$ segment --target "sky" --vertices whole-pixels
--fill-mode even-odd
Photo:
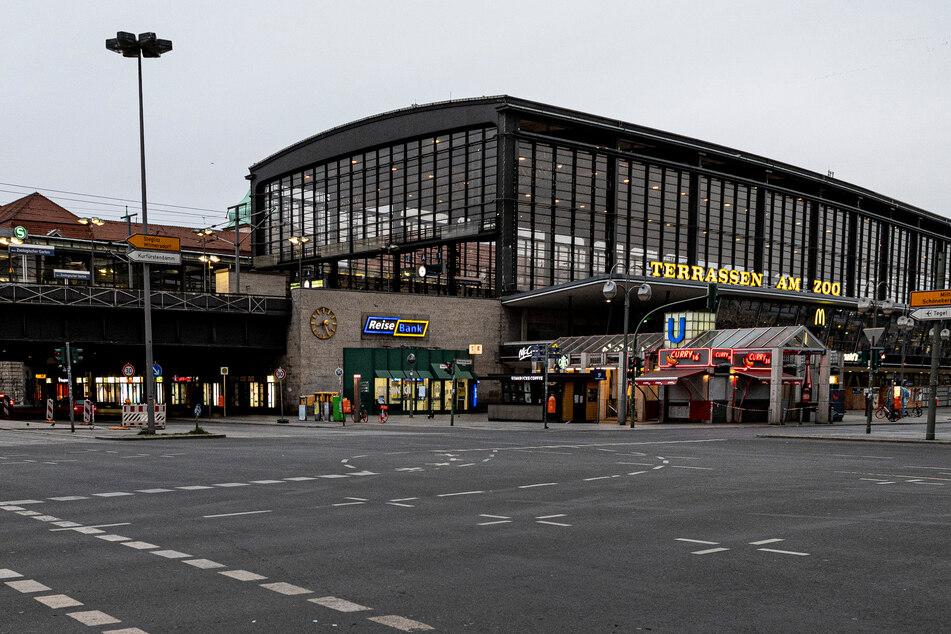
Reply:
[[[77,214],[113,219],[138,211],[141,196],[136,62],[106,50],[104,42],[118,31],[151,32],[174,43],[171,53],[143,61],[149,223],[210,227],[225,222],[227,208],[246,196],[249,166],[307,137],[354,120],[416,104],[504,94],[617,119],[715,143],[836,178],[950,218],[947,176],[951,170],[951,116],[951,3],[946,0],[654,0],[583,1],[537,0],[306,0],[167,0],[163,2],[4,0],[0,28],[0,205],[37,190]]]

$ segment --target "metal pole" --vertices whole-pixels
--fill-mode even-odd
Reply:
[[[66,361],[68,386],[68,391],[69,411],[71,432],[75,433],[74,409],[73,386],[71,369],[72,357],[70,344],[67,340],[65,343]]]
[[[935,324],[933,329],[932,352],[929,385],[929,399],[926,429],[926,440],[935,440],[935,430],[937,399],[938,376],[943,345],[943,341],[940,335],[946,324],[943,319]],[[943,249],[938,259],[936,274],[936,280],[943,281],[945,277],[945,253]]]
[[[877,368],[874,364],[873,358],[876,353],[876,348],[873,343],[870,348],[868,387],[866,409],[866,434],[870,434],[871,430],[871,423],[873,407],[873,397],[872,392],[873,376],[876,372]],[[873,317],[873,328],[877,328],[877,307],[874,298],[872,303]]]
[[[630,279],[626,270],[625,273],[625,291],[624,304],[623,345],[621,353],[619,356],[620,364],[620,386],[618,398],[618,424],[623,427],[626,423],[627,407],[627,376],[628,354],[629,330],[630,284]]]
[[[543,364],[543,391],[542,414],[544,429],[548,429],[547,421],[548,415],[547,407],[548,397],[548,363],[550,352],[550,342],[546,342],[544,359]]]
[[[234,241],[235,251],[235,293],[240,293],[240,262],[239,239],[239,234],[237,220],[238,213],[236,209],[235,220],[235,237]]]
[[[143,261],[144,336],[145,340],[145,367],[147,416],[148,434],[155,434],[155,379],[153,371],[154,362],[153,357],[150,276],[150,265]],[[137,56],[140,136],[140,161],[142,202],[142,230],[144,234],[148,235],[146,171],[143,98],[142,77],[142,54],[140,49]]]

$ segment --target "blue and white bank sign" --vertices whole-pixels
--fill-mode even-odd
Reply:
[[[429,320],[407,319],[399,317],[387,316],[367,316],[363,330],[363,334],[382,335],[386,335],[400,337],[425,337],[428,328]]]

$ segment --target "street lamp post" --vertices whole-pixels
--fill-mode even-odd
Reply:
[[[123,56],[137,58],[138,68],[138,94],[140,138],[140,164],[142,199],[142,233],[148,235],[144,122],[142,79],[142,57],[156,58],[172,50],[172,44],[170,40],[157,39],[155,34],[150,32],[139,34],[138,39],[134,34],[127,32],[118,32],[116,38],[105,40],[106,48]],[[150,272],[150,265],[143,261],[144,333],[146,358],[145,367],[148,434],[155,434],[155,381],[153,366]]]
[[[636,288],[632,286],[633,281],[630,276],[628,267],[621,263],[616,263],[611,269],[609,274],[613,276],[618,267],[623,267],[624,299],[623,330],[623,340],[622,349],[619,355],[619,367],[620,381],[618,399],[618,425],[622,426],[626,425],[627,405],[627,381],[628,347],[630,292]],[[618,290],[617,285],[613,279],[608,279],[601,291],[607,302],[611,301],[616,297]],[[651,296],[651,286],[643,283],[636,287],[638,298],[642,301],[648,301]],[[545,361],[547,366],[547,357]]]
[[[904,370],[906,358],[906,353],[908,333],[915,328],[915,321],[911,316],[901,315],[896,321],[896,325],[903,333],[901,345],[901,359],[899,373],[899,387],[904,391]]]
[[[872,329],[866,329],[866,334],[870,342],[868,388],[866,403],[866,433],[871,434],[872,400],[872,390],[873,376],[877,371],[876,361],[874,359],[876,352],[876,345],[881,337],[881,332],[877,328],[877,316],[879,307],[887,318],[894,310],[894,302],[888,299],[877,301],[878,289],[884,286],[889,291],[887,283],[883,281],[874,286],[874,292],[875,298],[861,297],[856,304],[859,312],[864,314],[870,310],[872,311],[873,325]]]
[[[207,251],[207,238],[214,233],[213,229],[209,227],[194,229],[192,230],[201,240],[202,244],[202,254],[198,259],[203,263],[202,268],[202,292],[208,292],[208,284],[206,276],[211,267],[211,263],[221,261],[216,255],[208,256]]]
[[[309,237],[301,236],[292,236],[287,240],[298,247],[299,271],[298,280],[299,288],[303,288],[302,269],[302,264],[304,245],[311,240]]]

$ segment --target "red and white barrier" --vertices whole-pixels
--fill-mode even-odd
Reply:
[[[146,404],[124,404],[122,407],[122,422],[123,426],[134,427],[148,427],[148,410]],[[165,404],[155,404],[155,427],[164,429],[166,425],[167,411]]]
[[[51,423],[55,423],[54,414],[53,399],[47,399],[46,416],[46,422]]]

